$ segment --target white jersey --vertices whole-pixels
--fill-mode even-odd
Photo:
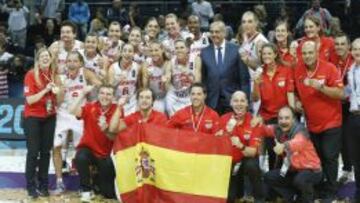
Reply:
[[[188,92],[190,87],[193,83],[195,79],[195,60],[196,56],[197,55],[194,54],[190,55],[189,60],[185,68],[177,62],[177,58],[175,56],[171,61],[171,63],[173,68],[171,72],[171,87],[172,85],[174,91],[179,93],[183,93]]]
[[[189,36],[190,38],[190,34],[189,32],[181,31],[179,36],[178,37],[174,39],[168,36],[162,41],[162,46],[163,44],[166,53],[169,58],[171,58],[175,56],[175,41],[179,39],[186,40]]]
[[[209,39],[208,36],[210,34],[206,33],[202,33],[201,37],[197,40],[193,41],[193,42],[190,47],[190,53],[192,54],[196,54],[194,55],[200,56],[201,50],[209,45],[210,45]]]
[[[76,98],[79,97],[82,92],[87,85],[87,84],[84,73],[84,69],[82,68],[80,68],[78,74],[75,78],[69,78],[71,77],[67,74],[65,79],[63,83],[64,91],[64,100],[60,107],[60,108],[65,109],[67,109],[71,104],[75,102]],[[83,105],[85,102],[85,98],[82,103]]]
[[[99,77],[101,68],[98,63],[98,62],[101,57],[101,55],[100,54],[96,54],[96,56],[92,58],[87,58],[85,54],[85,50],[84,49],[80,49],[82,50],[79,50],[80,54],[83,56],[84,60],[84,67],[89,70],[93,72],[97,75],[98,75]]]
[[[160,99],[165,97],[166,93],[165,85],[163,81],[162,83],[162,78],[165,74],[165,69],[166,68],[157,66],[153,63],[151,58],[148,58],[147,60],[148,66],[149,82],[149,88],[154,92],[156,99]]]
[[[123,41],[119,40],[114,42],[108,37],[101,37],[101,39],[104,43],[104,48],[107,47],[109,48],[105,50],[103,48],[102,53],[106,56],[111,60],[113,61],[117,61],[119,56],[119,54],[124,43]]]
[[[241,53],[245,52],[252,58],[254,58],[258,60],[259,62],[258,66],[262,65],[260,63],[260,59],[258,53],[261,50],[258,50],[257,44],[260,42],[267,43],[268,41],[263,34],[259,33],[258,34],[251,38],[250,38],[242,43],[242,44],[239,51]],[[251,82],[251,92],[253,91],[254,85],[254,81],[253,81],[256,76],[257,72],[251,68],[248,68],[250,76]],[[251,102],[252,109],[255,115],[256,114],[257,114],[261,104],[261,100],[256,101],[258,102]]]
[[[66,69],[66,61],[68,53],[68,51],[66,51],[64,47],[60,45],[59,50],[57,66],[58,66],[58,70],[57,72],[62,75],[66,74],[67,70]],[[74,45],[70,51],[77,51],[81,49],[82,43],[81,41],[77,40],[75,40]],[[60,41],[57,41],[57,44],[64,44]]]
[[[172,66],[171,81],[171,85],[167,93],[166,98],[166,109],[169,116],[172,116],[174,113],[182,108],[191,104],[190,97],[190,86],[194,83],[195,79],[195,62],[196,54],[191,54],[188,63],[184,69],[183,65],[178,64],[176,57],[171,60]]]
[[[119,99],[121,97],[128,97],[128,101],[124,106],[125,116],[126,116],[136,111],[136,107],[137,103],[136,98],[136,94],[138,85],[138,81],[140,69],[140,65],[135,62],[132,63],[130,68],[126,70],[120,68],[119,62],[114,63],[114,75],[116,83],[116,99]]]
[[[252,58],[254,58],[260,61],[258,54],[258,49],[257,44],[260,42],[268,43],[268,41],[263,34],[259,33],[257,35],[253,37],[248,39],[248,40],[243,42],[240,48],[239,52],[241,53],[245,52]],[[255,72],[252,70],[254,69],[249,68],[249,72],[252,79],[253,79],[255,75],[254,76]]]
[[[146,60],[145,55],[141,54],[135,53],[133,59],[133,61],[139,64],[141,64]]]

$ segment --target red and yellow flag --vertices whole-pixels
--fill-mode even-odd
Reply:
[[[148,124],[139,124],[119,134],[114,143],[116,178],[117,189],[124,203],[225,203],[227,198],[231,166],[231,145],[230,140],[224,137],[216,137],[212,135],[165,128]]]

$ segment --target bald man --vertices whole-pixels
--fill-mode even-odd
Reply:
[[[340,73],[333,64],[319,59],[315,42],[309,41],[304,43],[301,51],[303,59],[303,63],[299,63],[295,69],[295,83],[300,100],[297,102],[297,111],[303,111],[307,120],[307,126],[311,135],[311,138],[320,157],[324,174],[324,181],[321,189],[322,199],[331,200],[335,198],[336,192],[336,184],[338,169],[338,158],[340,149],[342,117],[341,100],[344,96],[343,85]]]
[[[215,109],[220,114],[222,114],[231,111],[230,102],[231,95],[238,90],[243,90],[249,97],[250,89],[250,78],[248,70],[246,66],[241,59],[238,53],[239,46],[228,42],[225,39],[226,30],[225,25],[222,21],[216,21],[211,24],[210,29],[210,37],[213,43],[201,51],[202,69],[202,79],[208,90],[208,96],[206,102],[211,108]]]
[[[260,203],[264,202],[264,192],[262,188],[262,180],[261,171],[257,160],[258,156],[257,152],[261,142],[261,140],[258,133],[259,131],[258,127],[251,127],[252,114],[248,110],[248,100],[246,94],[242,91],[235,91],[231,97],[230,104],[232,111],[222,116],[220,120],[220,124],[221,130],[216,134],[219,135],[228,136],[232,143],[233,147],[232,151],[233,163],[233,171],[231,176],[227,202],[232,203],[244,196],[244,175],[246,174],[249,178],[251,182],[253,194],[256,203]]]

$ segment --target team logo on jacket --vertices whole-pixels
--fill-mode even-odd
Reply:
[[[279,87],[284,87],[285,85],[285,81],[283,80],[281,81],[279,81],[278,84]]]
[[[211,129],[213,126],[213,124],[211,120],[205,120],[205,128],[207,129]]]
[[[155,182],[155,174],[154,159],[151,158],[149,153],[143,146],[138,156],[135,160],[137,164],[135,168],[136,175],[137,179],[137,182],[140,183],[144,182],[147,180],[153,182]]]

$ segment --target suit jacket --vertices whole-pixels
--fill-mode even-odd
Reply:
[[[220,96],[225,100],[226,103],[221,105],[230,106],[230,100],[231,96],[235,91],[240,90],[244,91],[247,95],[249,100],[250,90],[250,77],[247,66],[243,62],[240,57],[239,51],[239,46],[229,42],[225,42],[225,55],[223,61],[223,66],[220,71],[217,66],[214,45],[212,44],[205,48],[201,51],[202,69],[202,82],[206,85],[208,92],[206,101],[207,105],[214,109],[217,107]]]

